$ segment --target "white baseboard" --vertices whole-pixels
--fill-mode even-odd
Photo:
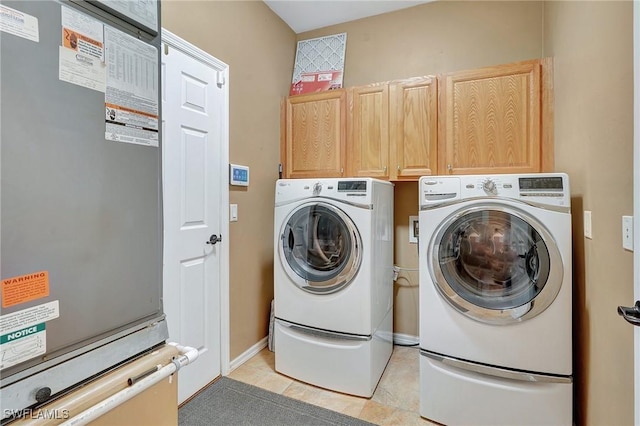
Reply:
[[[230,362],[229,370],[228,374],[243,364],[258,353],[267,346],[268,342],[268,336],[262,339]]]
[[[409,346],[418,345],[419,343],[419,337],[401,333],[394,333],[393,336],[393,343],[398,345]]]

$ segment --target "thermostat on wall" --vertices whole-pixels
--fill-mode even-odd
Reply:
[[[249,186],[249,167],[240,165],[230,164],[230,185],[245,186]]]

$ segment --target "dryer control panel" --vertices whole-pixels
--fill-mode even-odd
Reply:
[[[371,206],[375,201],[381,192],[383,187],[388,186],[392,187],[392,183],[372,178],[310,178],[308,179],[281,179],[276,182],[276,189],[275,200],[276,206],[283,204],[300,201],[313,197],[326,198],[366,206]]]

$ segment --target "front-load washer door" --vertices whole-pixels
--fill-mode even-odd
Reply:
[[[301,205],[292,212],[285,221],[280,238],[280,258],[285,270],[293,282],[301,289],[310,293],[327,294],[342,290],[350,284],[358,271],[362,260],[362,242],[357,227],[347,214],[335,206],[324,202],[314,202]]]
[[[523,211],[505,206],[489,204],[469,207],[456,212],[441,224],[429,246],[430,272],[440,294],[459,312],[471,318],[485,323],[506,324],[522,321],[534,317],[546,309],[556,297],[562,284],[563,268],[561,256],[552,236],[545,226]]]

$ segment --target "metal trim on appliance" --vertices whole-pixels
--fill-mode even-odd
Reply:
[[[371,341],[373,336],[356,335],[337,332],[331,332],[297,324],[291,323],[281,319],[277,319],[278,323],[285,327],[303,334],[309,335],[315,337],[337,340],[360,341]]]
[[[106,368],[112,368],[132,357],[164,343],[168,335],[167,321],[163,317],[162,319],[111,342],[102,345],[63,362],[58,363],[47,369],[7,385],[2,384],[2,402],[4,411],[1,416],[32,406],[37,403],[35,396],[37,390],[45,386],[51,388],[51,396],[56,394],[102,372]]]
[[[572,377],[562,376],[546,375],[542,374],[522,371],[512,370],[504,368],[474,363],[442,355],[437,354],[421,349],[420,352],[421,356],[424,356],[452,367],[485,375],[514,380],[528,382],[561,383],[569,384],[573,382]]]
[[[541,313],[552,304],[560,290],[563,283],[564,265],[555,239],[542,223],[537,220],[530,214],[516,208],[502,204],[485,202],[464,207],[448,216],[437,228],[428,246],[427,255],[430,260],[430,267],[428,268],[437,290],[450,305],[459,312],[470,318],[480,322],[498,325],[511,324],[530,319]],[[470,302],[457,293],[447,281],[443,274],[439,264],[438,249],[441,243],[444,233],[451,224],[463,216],[480,211],[498,211],[517,217],[529,225],[539,233],[543,240],[549,253],[549,274],[543,288],[535,297],[526,304],[508,309],[492,309],[479,306]]]
[[[362,261],[362,240],[357,227],[353,221],[345,212],[333,205],[322,201],[316,201],[303,204],[292,210],[283,222],[280,237],[279,252],[281,261],[285,267],[286,273],[300,289],[313,294],[329,294],[337,292],[348,286],[360,269]],[[348,232],[351,240],[351,244],[348,257],[341,265],[339,269],[327,279],[323,281],[308,279],[315,277],[310,277],[290,262],[289,256],[284,248],[285,242],[288,238],[286,229],[290,228],[290,220],[301,210],[314,207],[321,207],[334,214],[342,223]]]
[[[0,373],[0,390],[27,377],[35,375],[58,365],[83,356],[83,354],[93,351],[94,349],[109,345],[126,337],[134,333],[150,329],[156,329],[158,323],[162,323],[166,324],[166,318],[164,314],[160,317],[155,317],[133,326],[130,326],[123,330],[91,343],[83,345],[69,352],[64,352],[58,356],[55,352],[47,355],[47,359],[42,361],[35,365],[10,375],[4,376],[6,372]],[[166,340],[168,337],[168,328],[165,324],[162,329],[164,334],[161,340]]]

